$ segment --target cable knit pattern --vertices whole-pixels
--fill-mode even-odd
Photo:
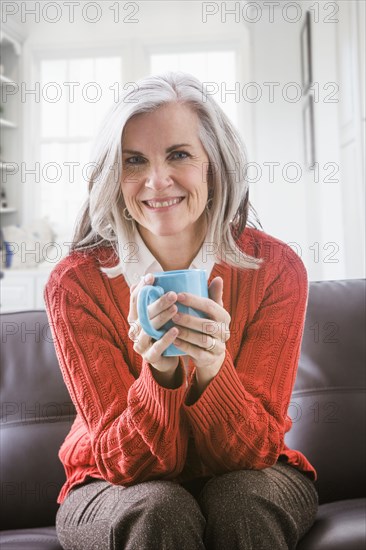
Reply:
[[[190,388],[194,373],[194,364],[189,360],[187,373],[180,358],[183,384],[175,389],[162,388],[154,379],[150,366],[133,349],[133,343],[128,337],[129,288],[123,276],[110,279],[100,270],[101,266],[114,265],[117,260],[111,248],[103,247],[92,251],[72,253],[54,268],[45,289],[46,307],[63,376],[78,413],[74,423],[59,452],[66,473],[66,481],[57,501],[62,502],[72,487],[90,477],[100,478],[119,485],[128,485],[153,479],[169,479],[180,483],[199,476],[211,476],[237,469],[259,469],[272,466],[280,457],[316,480],[316,471],[299,451],[287,449],[283,437],[293,424],[287,414],[299,359],[308,295],[307,273],[302,261],[287,244],[265,233],[251,228],[246,228],[239,242],[242,251],[265,260],[259,270],[237,270],[226,264],[215,264],[208,281],[219,275],[224,279],[223,307],[231,314],[230,336],[224,362],[219,372],[196,401],[191,398]]]

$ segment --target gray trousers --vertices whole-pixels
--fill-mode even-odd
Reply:
[[[230,472],[211,478],[201,478],[193,483],[180,484],[164,480],[153,480],[126,487],[114,486],[107,482],[98,480],[79,486],[71,491],[58,510],[56,521],[57,533],[61,544],[65,550],[247,550],[279,550],[294,549],[301,538],[313,524],[318,506],[318,495],[313,482],[295,468],[284,463],[278,463],[271,467],[261,470],[243,470]]]

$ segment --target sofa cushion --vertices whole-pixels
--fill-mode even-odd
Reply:
[[[318,476],[317,486],[320,504],[345,499],[365,497],[366,478],[365,480],[366,448],[364,434],[366,430],[365,392],[366,330],[365,305],[366,279],[311,282],[298,373],[289,409],[289,414],[293,421],[293,426],[286,436],[285,442],[290,448],[297,449],[304,453],[317,470]]]
[[[297,550],[364,550],[366,547],[366,499],[352,499],[321,505],[319,508],[316,520],[312,528],[297,546]]]
[[[75,412],[60,371],[45,310],[37,312],[22,312],[2,315],[2,325],[1,368],[2,373],[1,394],[1,429],[0,466],[2,483],[1,500],[0,529],[6,529],[40,527],[53,525],[57,507],[56,498],[65,479],[64,470],[58,456],[59,448],[70,428]]]
[[[55,527],[44,527],[42,528],[25,529],[5,531],[0,532],[0,546],[1,550],[63,550],[57,538]]]

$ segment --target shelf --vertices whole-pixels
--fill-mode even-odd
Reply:
[[[0,84],[10,84],[14,86],[17,86],[17,84],[16,82],[9,78],[4,75],[0,75]]]
[[[0,127],[11,129],[13,129],[17,128],[17,125],[10,121],[4,119],[0,119]]]
[[[7,207],[5,208],[0,208],[0,213],[3,214],[9,213],[13,213],[17,212],[17,209],[12,207]]]
[[[13,24],[9,17],[9,21],[1,25],[0,34],[1,56],[0,93],[5,96],[0,113],[0,132],[2,143],[0,165],[0,171],[2,198],[0,205],[1,228],[10,224],[17,224],[22,222],[21,216],[22,210],[22,190],[12,184],[17,183],[19,178],[14,179],[13,175],[17,172],[16,167],[22,156],[22,103],[20,94],[16,93],[22,82],[22,47],[25,37],[21,25]]]

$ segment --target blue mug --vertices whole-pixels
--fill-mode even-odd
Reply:
[[[152,326],[148,313],[148,306],[169,291],[174,291],[175,293],[186,292],[203,297],[208,298],[208,290],[207,275],[205,270],[197,269],[190,269],[186,270],[178,270],[153,273],[154,277],[154,284],[144,286],[139,293],[137,304],[138,315],[139,321],[144,331],[155,340],[159,340],[175,324],[170,320],[158,330]],[[199,317],[205,318],[206,314],[177,302],[176,303],[179,312],[186,313]],[[172,344],[161,354],[164,356],[178,356],[187,354]]]

